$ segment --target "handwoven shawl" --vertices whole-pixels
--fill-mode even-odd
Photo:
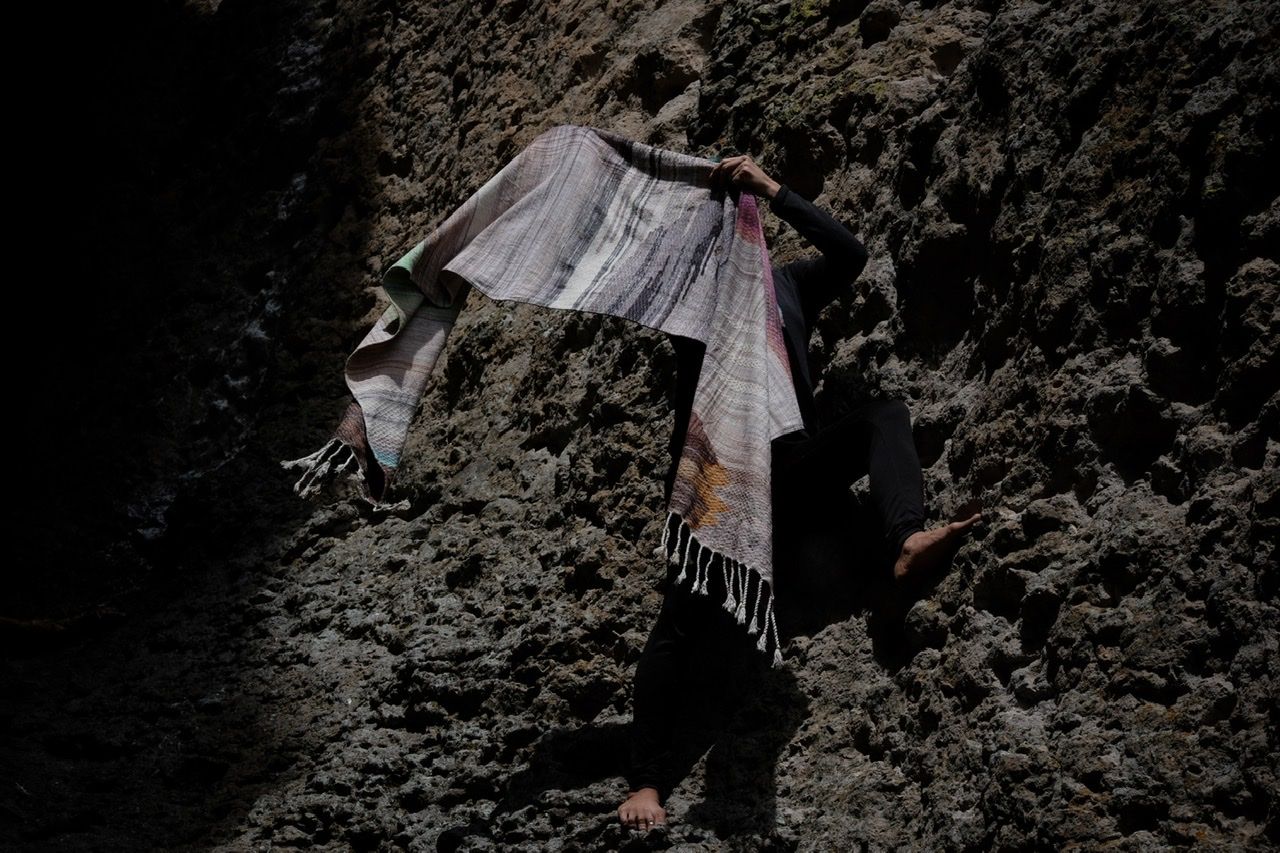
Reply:
[[[426,237],[381,274],[390,305],[346,361],[345,380],[353,398],[332,438],[317,452],[281,464],[305,469],[293,489],[303,497],[343,470],[359,483],[361,497],[378,507],[394,479],[411,422],[431,372],[449,337],[469,285],[493,299],[624,317],[650,328],[704,342],[706,349],[657,553],[680,565],[679,585],[692,570],[692,592],[706,594],[710,572],[720,572],[727,593],[722,606],[758,638],[756,648],[782,663],[773,606],[771,439],[803,427],[791,376],[757,202],[753,194],[711,187],[709,172],[715,161],[646,145],[607,130],[566,124],[542,132]]]

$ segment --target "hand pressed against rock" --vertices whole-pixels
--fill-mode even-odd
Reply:
[[[644,787],[636,791],[629,792],[628,798],[618,809],[620,821],[623,825],[639,830],[646,830],[666,824],[666,811],[659,803],[657,790],[651,787]]]

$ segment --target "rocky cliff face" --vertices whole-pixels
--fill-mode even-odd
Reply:
[[[142,9],[117,41],[87,39],[116,69],[92,113],[101,136],[118,142],[94,246],[113,246],[106,280],[135,282],[120,318],[151,328],[128,376],[105,371],[100,403],[131,391],[141,415],[83,427],[109,447],[128,430],[129,451],[106,451],[85,517],[99,524],[87,561],[27,584],[24,602],[59,601],[58,580],[126,577],[139,591],[117,601],[128,617],[84,639],[6,660],[14,844],[45,849],[168,847],[493,850],[614,849],[628,841],[617,823],[633,667],[660,604],[658,543],[674,358],[664,336],[621,320],[493,303],[474,293],[423,405],[402,469],[403,510],[375,515],[340,495],[305,505],[277,463],[319,447],[345,403],[342,362],[382,309],[376,276],[543,129],[562,122],[609,127],[649,143],[705,155],[743,152],[848,223],[872,252],[860,281],[824,312],[813,339],[824,416],[870,394],[908,401],[933,524],[976,504],[987,516],[936,588],[905,610],[885,601],[882,567],[859,545],[870,509],[864,480],[851,490],[849,565],[820,579],[795,566],[785,669],[771,674],[710,651],[695,662],[714,689],[694,698],[703,727],[687,738],[688,775],[667,804],[678,849],[1268,849],[1277,836],[1278,251],[1277,8],[1271,3],[974,2],[584,3],[224,3]],[[813,252],[785,224],[768,220],[775,261]]]

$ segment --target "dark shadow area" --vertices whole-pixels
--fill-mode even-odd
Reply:
[[[674,817],[682,824],[710,828],[721,840],[740,835],[769,835],[777,824],[776,769],[784,749],[808,714],[808,702],[788,669],[771,670],[764,655],[755,648],[756,639],[734,624],[732,631],[718,633],[693,653],[686,678],[687,716],[682,731],[675,737],[675,783],[687,778],[697,762],[705,756],[705,781],[702,798]]]
[[[935,365],[954,349],[971,325],[975,310],[974,279],[981,255],[981,241],[987,237],[954,225],[945,230],[936,229],[921,238],[918,247],[911,257],[899,258],[898,275],[895,281],[904,333],[896,345],[900,357],[916,357],[928,364]]]
[[[799,635],[811,636],[831,624],[848,620],[864,608],[881,601],[889,590],[890,566],[887,551],[881,544],[885,537],[870,505],[847,487],[817,496],[807,504],[802,514],[796,507],[790,514],[781,506],[775,514],[776,611],[780,635],[787,637]]]
[[[16,519],[28,535],[15,542],[10,558],[24,569],[9,576],[4,616],[59,618],[129,595],[181,561],[188,542],[170,535],[172,515],[194,481],[227,461],[250,431],[268,369],[273,273],[292,235],[277,233],[263,199],[305,168],[317,128],[300,121],[289,127],[279,93],[284,83],[278,55],[293,34],[289,9],[262,12],[245,3],[184,4],[154,0],[120,9],[97,7],[79,11],[68,22],[43,22],[59,35],[59,73],[41,88],[23,90],[28,115],[41,130],[22,141],[20,188],[32,201],[22,244],[58,279],[47,287],[24,288],[17,314],[41,321],[40,348],[23,369],[23,398],[30,415],[18,423],[19,475],[30,486]],[[247,333],[257,323],[266,335]]]
[[[458,849],[466,842],[482,838],[500,845],[512,817],[531,807],[543,812],[549,808],[543,794],[549,791],[569,791],[582,789],[602,778],[619,775],[625,760],[627,731],[625,726],[609,725],[591,725],[576,729],[555,728],[540,737],[534,748],[526,769],[505,778],[501,796],[487,818],[477,818],[465,823],[446,828],[434,839],[435,849],[447,853]],[[616,829],[618,839],[626,836],[626,829],[619,824]]]
[[[7,850],[167,850],[204,840],[288,776],[299,752],[315,748],[305,722],[269,718],[269,693],[245,674],[259,666],[264,614],[247,609],[284,531],[296,531],[313,510],[287,492],[262,427],[271,405],[286,405],[289,419],[331,423],[337,412],[328,396],[300,398],[316,369],[340,377],[348,340],[290,332],[284,317],[320,315],[356,327],[367,308],[363,294],[334,285],[303,290],[316,257],[361,251],[363,226],[345,229],[346,248],[327,245],[328,235],[370,174],[314,158],[322,140],[350,131],[356,67],[370,61],[362,43],[316,24],[335,4],[153,1],[78,9],[66,20],[31,21],[33,31],[57,33],[57,72],[19,91],[19,111],[39,132],[19,137],[19,193],[29,201],[18,244],[58,278],[47,286],[22,288],[16,315],[38,321],[37,350],[23,359],[17,473],[30,486],[19,506],[0,623],[0,764],[7,769],[0,846]],[[378,141],[351,133],[346,149],[378,148]]]

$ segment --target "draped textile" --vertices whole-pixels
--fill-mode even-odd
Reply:
[[[304,470],[293,489],[304,498],[344,471],[357,482],[362,497],[377,507],[393,487],[410,424],[470,286],[491,298],[624,317],[650,328],[705,342],[706,350],[657,554],[681,566],[676,580],[705,595],[711,571],[725,580],[723,606],[758,639],[757,648],[781,662],[773,604],[771,439],[804,427],[792,382],[756,196],[746,192],[711,188],[708,172],[716,161],[643,144],[604,129],[565,124],[541,133],[428,235],[383,272],[382,285],[391,303],[346,361],[345,378],[353,398],[329,442],[314,453],[281,465]]]

